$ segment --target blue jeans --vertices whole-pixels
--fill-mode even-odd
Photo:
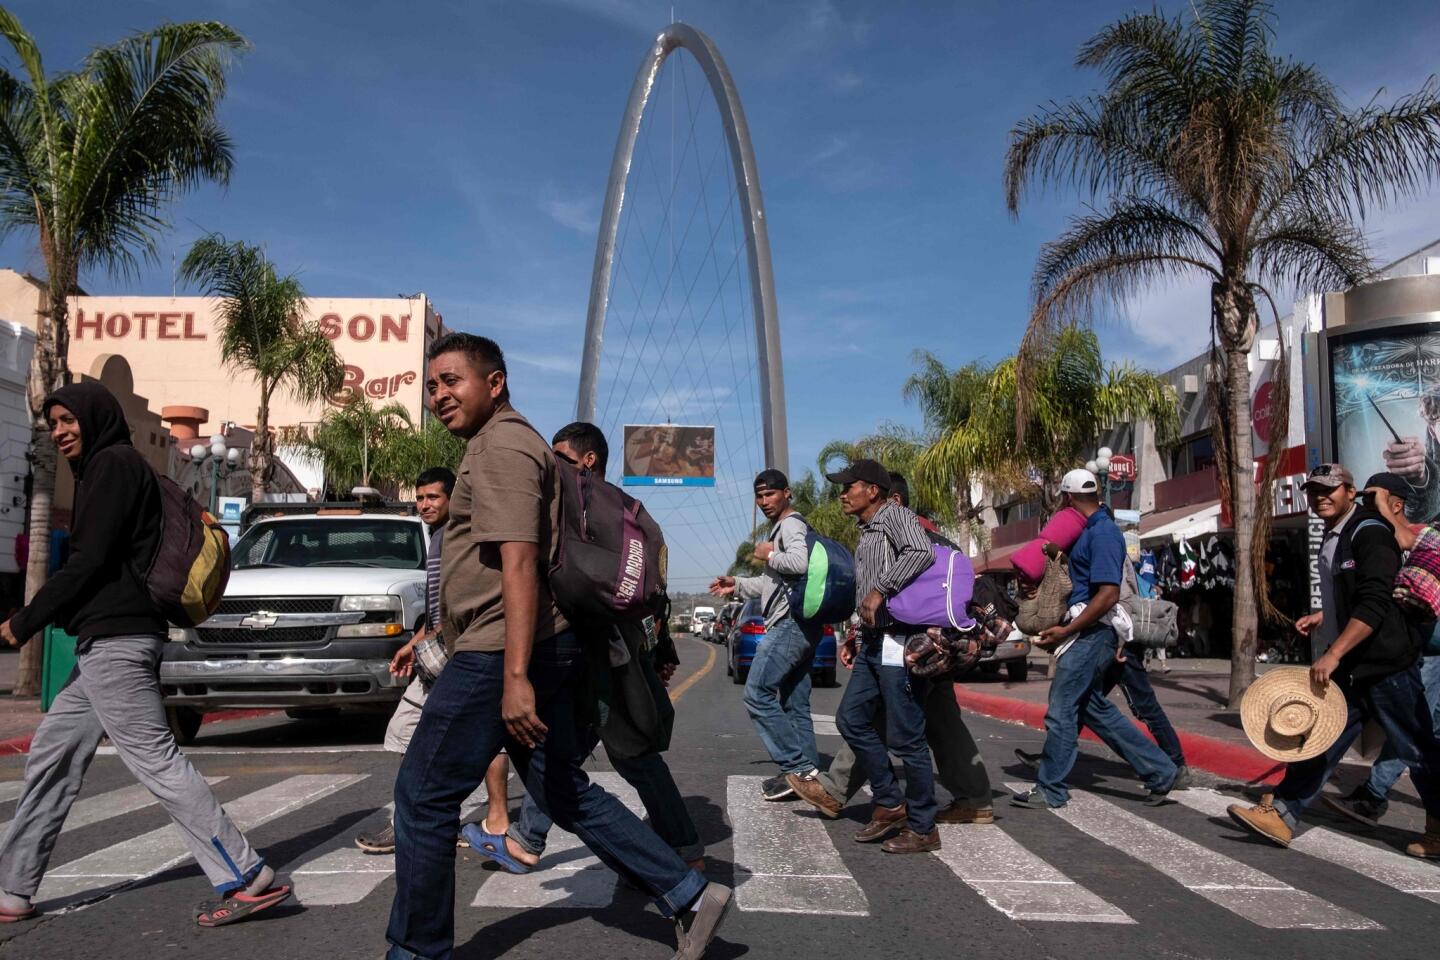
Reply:
[[[1376,801],[1383,802],[1391,789],[1408,767],[1387,740],[1377,760],[1372,767],[1366,787]],[[1421,662],[1421,677],[1425,700],[1429,705],[1433,727],[1440,733],[1440,655],[1423,658]]]
[[[504,653],[461,652],[454,655],[432,688],[395,785],[396,889],[387,934],[390,960],[449,960],[453,951],[455,882],[454,865],[461,802],[480,784],[490,761],[503,745],[529,794],[565,828],[575,832],[607,866],[652,896],[661,913],[670,917],[696,900],[707,883],[618,800],[590,782],[580,765],[596,740],[594,733],[583,734],[577,725],[575,695],[583,660],[578,639],[570,631],[534,645],[529,671],[539,718],[549,728],[544,742],[532,751],[508,736],[500,717]]]
[[[871,786],[876,805],[891,808],[906,803],[909,828],[923,836],[934,830],[937,807],[934,792],[934,776],[927,738],[923,705],[928,689],[925,680],[910,677],[906,667],[882,664],[882,637],[878,635],[862,637],[850,680],[837,710],[837,728],[853,751]],[[906,779],[903,795],[891,765],[890,752],[901,760]],[[882,706],[886,728],[884,739],[874,725]]]
[[[1314,800],[1349,748],[1359,736],[1367,720],[1375,720],[1381,727],[1396,757],[1408,767],[1428,816],[1440,818],[1440,749],[1418,664],[1379,680],[1353,684],[1345,679],[1335,679],[1347,700],[1347,723],[1339,738],[1325,753],[1305,761],[1288,765],[1284,777],[1275,790],[1275,804],[1283,819],[1293,828],[1303,812]]]
[[[1143,646],[1133,644],[1126,647],[1125,661],[1112,661],[1105,674],[1102,692],[1106,697],[1119,684],[1133,715],[1145,724],[1160,747],[1177,767],[1185,765],[1182,745],[1174,728],[1156,696],[1145,667]]]
[[[803,628],[788,615],[770,628],[757,650],[746,681],[744,703],[766,750],[784,773],[804,773],[818,768],[818,754],[810,708],[811,679],[810,672],[822,627]]]
[[[1111,626],[1096,625],[1081,634],[1058,660],[1051,684],[1045,720],[1046,736],[1036,784],[1051,807],[1063,806],[1069,800],[1069,790],[1064,781],[1076,760],[1081,720],[1132,767],[1151,791],[1166,792],[1174,780],[1178,768],[1160,749],[1140,732],[1101,691],[1117,648],[1117,637]]]
[[[647,813],[649,825],[662,840],[671,846],[682,860],[693,861],[704,855],[704,848],[699,839],[697,829],[685,806],[672,774],[662,755],[654,751],[632,758],[618,757],[607,749],[607,755],[616,772],[635,789]],[[543,853],[553,821],[528,793],[524,800],[519,819],[511,825],[508,835],[527,851],[538,856]]]

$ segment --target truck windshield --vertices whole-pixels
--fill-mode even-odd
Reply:
[[[344,520],[315,517],[257,524],[240,537],[232,551],[233,567],[238,570],[269,567],[369,567],[413,570],[425,567],[425,548],[421,525],[415,522],[381,518]]]

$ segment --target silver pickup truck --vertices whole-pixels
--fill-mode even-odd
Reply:
[[[318,508],[311,503],[302,511],[252,508],[250,523],[232,547],[232,573],[218,612],[194,629],[171,628],[159,674],[171,727],[182,744],[193,738],[206,711],[253,707],[281,707],[293,716],[351,706],[387,707],[398,700],[408,680],[391,677],[387,665],[397,649],[410,639],[423,617],[427,528],[408,505]]]

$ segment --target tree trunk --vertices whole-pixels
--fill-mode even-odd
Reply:
[[[972,539],[971,531],[972,520],[970,515],[973,508],[970,483],[967,478],[962,477],[957,480],[956,487],[956,500],[958,545],[963,553],[969,556]]]
[[[257,411],[256,430],[250,453],[251,491],[251,504],[259,504],[267,490],[272,473],[272,464],[271,441],[268,420],[268,404],[269,392],[262,382],[261,401]]]
[[[1234,591],[1232,637],[1232,661],[1228,704],[1233,709],[1238,708],[1245,692],[1255,679],[1258,625],[1258,614],[1252,557],[1253,521],[1256,497],[1254,466],[1248,349],[1226,349],[1227,382],[1229,395],[1232,461],[1230,482],[1233,506],[1232,521],[1235,533],[1236,581]]]

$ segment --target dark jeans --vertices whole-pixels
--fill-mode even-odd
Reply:
[[[1063,806],[1069,800],[1069,790],[1064,780],[1073,766],[1078,750],[1078,735],[1081,720],[1128,763],[1152,791],[1167,791],[1175,779],[1176,765],[1119,712],[1118,707],[1101,692],[1102,683],[1117,648],[1117,637],[1111,626],[1097,625],[1082,633],[1058,659],[1050,690],[1045,718],[1046,736],[1036,784],[1051,807]]]
[[[1324,754],[1302,762],[1289,764],[1284,777],[1275,790],[1275,806],[1292,829],[1303,812],[1314,800],[1349,748],[1359,736],[1367,720],[1373,719],[1380,725],[1395,756],[1407,764],[1428,816],[1440,819],[1440,745],[1433,726],[1430,707],[1426,700],[1418,664],[1379,680],[1356,685],[1339,678],[1333,679],[1345,695],[1347,704],[1347,723],[1339,738]]]
[[[1390,790],[1407,768],[1406,761],[1399,758],[1388,740],[1372,768],[1366,787],[1376,802],[1385,802]],[[1432,725],[1440,736],[1440,654],[1423,658],[1420,665],[1420,673],[1426,701],[1431,712]]]
[[[1145,647],[1135,644],[1126,646],[1126,657],[1124,661],[1112,661],[1105,674],[1102,692],[1107,698],[1115,686],[1119,684],[1133,715],[1145,724],[1160,747],[1177,767],[1185,765],[1183,750],[1179,737],[1155,694],[1145,667],[1144,659]]]
[[[581,765],[597,738],[577,727],[575,695],[583,660],[578,639],[569,631],[535,645],[529,671],[540,720],[549,728],[544,742],[532,751],[508,736],[500,717],[504,653],[457,652],[433,687],[400,770],[395,789],[396,891],[387,932],[390,960],[449,960],[453,952],[456,838],[461,803],[481,782],[490,761],[503,745],[531,797],[563,827],[575,833],[610,868],[652,896],[661,913],[670,917],[694,901],[706,882],[618,800],[589,781]]]
[[[818,752],[811,714],[811,670],[822,627],[803,627],[787,615],[770,628],[758,647],[747,676],[744,695],[745,706],[770,757],[779,765],[781,773],[807,773],[818,768]]]
[[[617,757],[607,749],[607,755],[616,772],[635,789],[647,813],[649,825],[686,862],[703,857],[704,848],[668,766],[660,752],[651,752],[632,758]],[[538,856],[543,853],[553,822],[528,793],[523,803],[519,819],[510,826],[509,836],[525,849]]]
[[[882,665],[882,639],[879,635],[863,638],[856,656],[851,677],[837,711],[837,727],[851,748],[871,785],[876,805],[893,808],[903,802],[907,804],[908,826],[923,836],[934,830],[937,807],[934,791],[934,775],[927,741],[923,705],[929,686],[924,680],[910,677],[904,665]],[[903,795],[889,760],[892,752],[901,760],[907,778]],[[887,730],[883,739],[874,724],[882,706]]]

